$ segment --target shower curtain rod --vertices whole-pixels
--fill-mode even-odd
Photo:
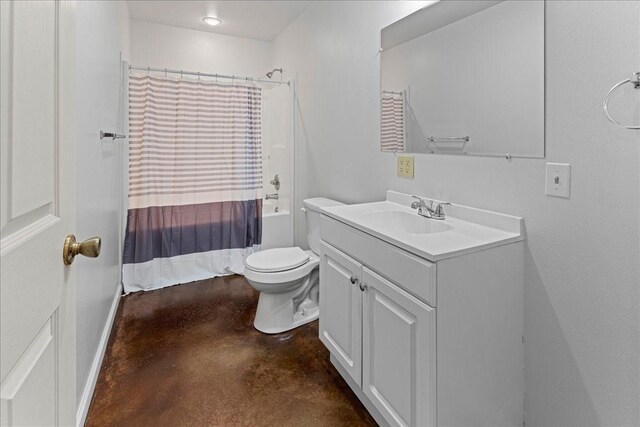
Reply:
[[[142,67],[129,65],[129,71],[134,70],[152,72],[159,72],[184,75],[189,75],[203,77],[211,77],[223,79],[238,80],[243,80],[247,82],[252,82],[269,83],[290,85],[289,81],[278,81],[239,76],[219,74],[213,74],[170,69],[164,68]]]

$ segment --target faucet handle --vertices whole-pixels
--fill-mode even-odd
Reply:
[[[434,212],[434,216],[437,217],[444,219],[445,215],[443,208],[443,206],[449,206],[452,204],[449,202],[441,202],[437,204],[437,205]]]
[[[418,209],[423,201],[420,197],[413,195],[411,197],[416,199],[419,201],[412,202],[410,207],[413,209]]]
[[[433,201],[429,200],[426,200],[418,196],[412,195],[411,197],[416,199],[419,201],[414,203],[418,203],[418,206],[431,208],[433,204]],[[413,208],[413,204],[412,205]]]
[[[270,184],[274,186],[277,192],[280,188],[280,182],[278,174],[276,174],[272,180],[271,179]]]

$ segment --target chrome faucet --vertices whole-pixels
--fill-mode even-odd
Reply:
[[[445,220],[445,214],[443,206],[450,205],[452,204],[448,202],[444,202],[438,203],[434,210],[432,200],[426,200],[421,198],[417,196],[411,196],[418,201],[414,201],[411,205],[411,209],[417,209],[417,213],[422,216],[427,218],[439,220]]]
[[[279,198],[279,197],[278,193],[274,193],[272,194],[266,194],[265,196],[265,200],[269,200],[273,199],[274,200],[278,200]]]

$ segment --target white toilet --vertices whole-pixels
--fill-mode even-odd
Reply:
[[[341,205],[343,203],[323,198],[311,198],[303,201],[306,223],[308,244],[311,250],[305,251],[298,247],[275,248],[257,252],[246,257],[244,274],[249,283],[260,293],[254,324],[255,328],[264,333],[273,334],[290,330],[319,318],[318,296],[319,286],[319,260],[318,256],[320,239],[320,208]]]

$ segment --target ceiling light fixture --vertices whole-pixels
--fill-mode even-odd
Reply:
[[[213,26],[214,26],[218,25],[222,23],[222,20],[216,17],[211,16],[207,16],[203,18],[202,17],[202,21],[207,24]]]

